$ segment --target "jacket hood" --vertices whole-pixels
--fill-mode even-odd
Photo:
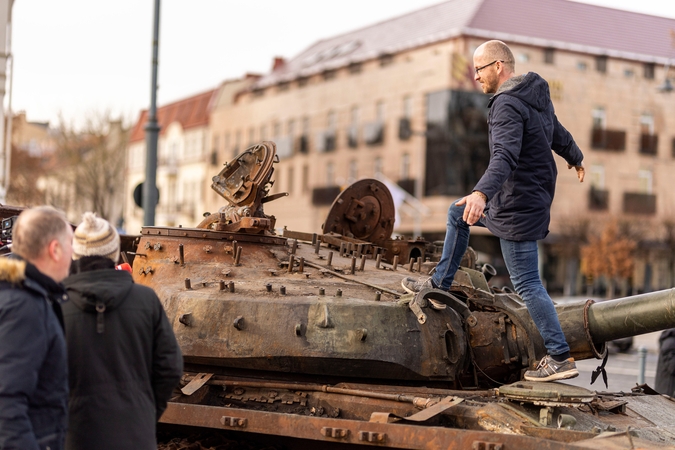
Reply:
[[[503,83],[499,88],[493,99],[499,95],[510,95],[519,99],[528,104],[538,111],[542,111],[547,108],[550,103],[550,93],[547,81],[537,74],[533,72],[529,72],[526,74],[512,77]]]
[[[26,261],[4,257],[0,257],[0,281],[5,281],[14,284],[18,284],[24,281],[26,277]]]
[[[133,280],[129,272],[112,269],[103,269],[79,273],[68,277],[63,282],[72,302],[81,309],[87,312],[96,312],[96,307],[97,301],[102,302],[105,306],[105,310],[113,310],[124,302],[133,284]]]

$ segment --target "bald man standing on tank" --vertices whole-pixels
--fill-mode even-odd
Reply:
[[[488,104],[488,117],[490,160],[487,170],[470,194],[453,203],[449,208],[445,241],[441,258],[432,277],[424,279],[404,278],[401,285],[409,292],[418,292],[423,288],[449,289],[469,242],[469,227],[473,225],[487,227],[500,241],[503,257],[514,287],[525,303],[532,318],[542,337],[548,353],[539,363],[536,369],[525,371],[524,378],[530,381],[550,381],[576,377],[578,372],[561,327],[553,302],[544,287],[539,275],[537,241],[547,236],[552,201],[554,196],[557,170],[552,150],[567,161],[568,168],[574,167],[580,182],[584,180],[583,155],[570,133],[557,120],[551,100],[548,84],[541,76],[532,72],[522,75],[515,75],[515,59],[509,47],[501,41],[493,40],[481,44],[474,53],[475,80],[481,84],[484,93],[493,94]]]

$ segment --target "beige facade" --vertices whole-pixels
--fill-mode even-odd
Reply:
[[[212,163],[210,144],[210,130],[208,124],[208,112],[215,91],[207,92],[158,108],[158,118],[161,129],[158,141],[156,178],[160,196],[155,215],[155,225],[192,227],[199,223],[205,210],[205,194],[212,171],[217,170],[217,166]],[[132,135],[127,151],[128,155],[125,184],[125,219],[124,228],[128,234],[139,234],[144,220],[143,209],[134,203],[133,192],[145,180],[146,154],[146,144],[144,130],[146,115],[144,111],[132,131]]]
[[[251,77],[222,85],[210,113],[210,144],[220,165],[253,144],[267,139],[276,142],[280,161],[275,167],[273,193],[288,192],[290,196],[265,205],[265,213],[275,215],[279,227],[318,233],[332,201],[339,189],[358,179],[383,176],[403,187],[420,200],[425,208],[405,208],[395,232],[407,235],[422,234],[431,241],[443,237],[448,205],[471,190],[450,194],[433,194],[428,177],[441,162],[429,157],[429,120],[435,114],[432,95],[441,92],[479,93],[473,78],[472,53],[486,39],[503,39],[514,51],[517,73],[536,72],[548,80],[558,118],[575,137],[585,156],[587,180],[581,185],[562,159],[557,157],[559,174],[549,236],[542,244],[544,272],[550,288],[572,294],[584,291],[584,281],[579,275],[578,246],[612,219],[621,221],[641,241],[632,282],[634,290],[673,286],[672,247],[668,247],[668,224],[675,222],[675,190],[670,175],[675,168],[675,93],[660,92],[658,88],[665,80],[665,56],[649,52],[649,46],[621,49],[560,41],[532,34],[541,31],[519,30],[515,35],[465,22],[434,36],[401,38],[399,43],[388,42],[386,22],[317,43],[285,65],[278,60],[273,71],[259,79]],[[214,212],[225,202],[209,189],[210,179],[220,167],[207,167],[203,210]],[[452,14],[462,2],[452,1],[410,15],[415,20],[428,20],[435,14]],[[593,8],[598,24],[606,17],[612,21],[634,19],[631,14],[603,8]],[[675,25],[675,20],[652,18],[656,25],[653,31],[647,22],[635,22],[645,36]],[[587,5],[554,1],[556,8],[578,8],[587,21]],[[501,8],[505,4],[491,0],[471,0],[471,4]],[[490,240],[487,230],[476,228],[471,234]],[[410,124],[411,136],[400,136],[402,123]],[[401,34],[411,34],[409,24],[395,28]],[[662,36],[654,34],[653,41],[662,46]],[[476,9],[476,18],[492,23]],[[581,20],[563,15],[557,21]],[[409,20],[404,17],[391,20],[392,24]],[[527,0],[517,6],[526,8]]]

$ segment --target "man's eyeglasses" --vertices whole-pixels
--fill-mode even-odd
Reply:
[[[496,60],[492,62],[483,66],[476,68],[475,69],[475,74],[478,75],[480,71],[498,62],[504,63],[503,62],[505,61],[501,60]]]

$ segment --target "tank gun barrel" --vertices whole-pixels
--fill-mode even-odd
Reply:
[[[602,343],[617,339],[653,332],[675,327],[675,288],[618,299],[594,303],[588,309],[588,321],[589,333],[595,343]]]

